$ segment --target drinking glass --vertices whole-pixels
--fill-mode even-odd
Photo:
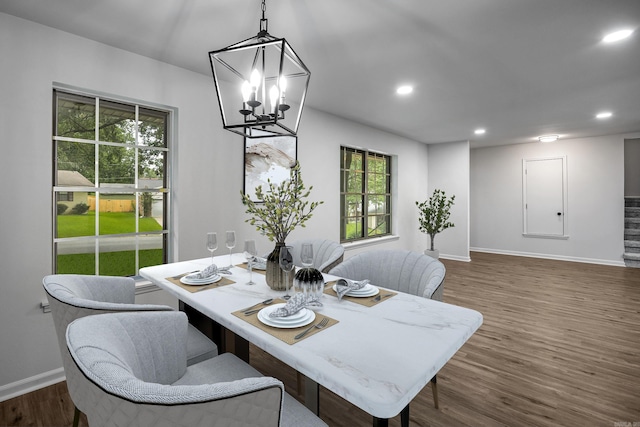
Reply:
[[[294,269],[292,250],[292,246],[284,246],[280,248],[279,259],[279,263],[280,267],[285,273],[285,294],[283,298],[287,300],[291,297],[289,294],[289,273]]]
[[[226,231],[226,239],[225,244],[229,251],[230,262],[229,266],[233,268],[232,257],[232,250],[235,246],[236,244],[236,240],[235,231]]]
[[[211,253],[212,265],[213,263],[213,258],[214,258],[213,254],[215,250],[217,250],[218,246],[217,237],[217,233],[215,232],[208,232],[207,235],[207,248]]]
[[[301,249],[301,262],[304,267],[311,267],[313,264],[313,245],[310,243],[303,243]]]
[[[248,267],[250,274],[250,280],[245,284],[250,285],[254,285],[255,283],[252,279],[252,267],[254,260],[257,255],[256,244],[255,240],[246,240],[244,244],[244,256],[247,261]]]

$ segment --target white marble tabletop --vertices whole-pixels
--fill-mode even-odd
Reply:
[[[217,322],[373,416],[380,418],[390,418],[398,415],[482,324],[482,314],[473,310],[403,293],[370,307],[324,295],[320,312],[339,321],[336,325],[292,345],[288,344],[233,315],[233,312],[272,297],[281,297],[285,291],[274,291],[267,286],[263,275],[253,272],[253,280],[258,284],[251,286],[246,284],[250,275],[246,269],[235,267],[229,277],[237,283],[192,293],[169,282],[166,278],[206,267],[211,261],[211,257],[195,260],[142,268],[139,274]],[[214,258],[220,267],[229,263],[229,255]],[[245,261],[240,254],[233,254],[234,265]],[[325,275],[327,280],[333,280],[332,276]]]

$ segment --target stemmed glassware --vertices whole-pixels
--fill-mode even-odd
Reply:
[[[279,263],[280,267],[285,273],[285,295],[282,297],[286,300],[290,299],[289,290],[289,273],[294,269],[292,250],[292,246],[284,246],[280,248],[279,259]]]
[[[208,232],[207,235],[207,248],[211,253],[212,264],[213,264],[214,252],[218,247],[217,237],[217,233],[215,232]]]
[[[230,262],[229,266],[233,268],[232,257],[232,250],[235,246],[236,244],[236,240],[235,231],[226,231],[226,239],[225,244],[229,251]]]
[[[254,285],[255,283],[252,279],[252,267],[254,260],[257,255],[256,244],[255,240],[246,240],[244,244],[244,256],[247,261],[248,267],[250,274],[250,280],[245,284],[250,285]]]
[[[307,268],[312,266],[313,264],[313,245],[310,243],[303,243],[301,249],[301,262],[303,266]]]

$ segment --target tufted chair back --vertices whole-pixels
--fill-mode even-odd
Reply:
[[[293,259],[294,265],[301,267],[303,266],[301,260],[301,248],[304,243],[310,243],[313,245],[314,259],[313,267],[324,273],[328,272],[343,260],[344,248],[340,243],[334,241],[323,239],[309,239],[305,240],[297,240],[287,245],[292,246]]]
[[[372,284],[407,293],[441,301],[442,297],[443,285],[446,272],[445,266],[439,261],[426,255],[416,252],[400,250],[375,250],[360,253],[349,258],[331,270],[330,274],[356,280],[369,279]]]

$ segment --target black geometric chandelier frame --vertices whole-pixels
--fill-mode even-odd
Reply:
[[[219,50],[209,52],[210,61],[224,128],[249,138],[260,138],[281,135],[296,136],[307,92],[310,76],[309,70],[284,38],[273,37],[268,32],[268,23],[265,17],[266,1],[262,0],[262,17],[258,34],[253,37]]]

